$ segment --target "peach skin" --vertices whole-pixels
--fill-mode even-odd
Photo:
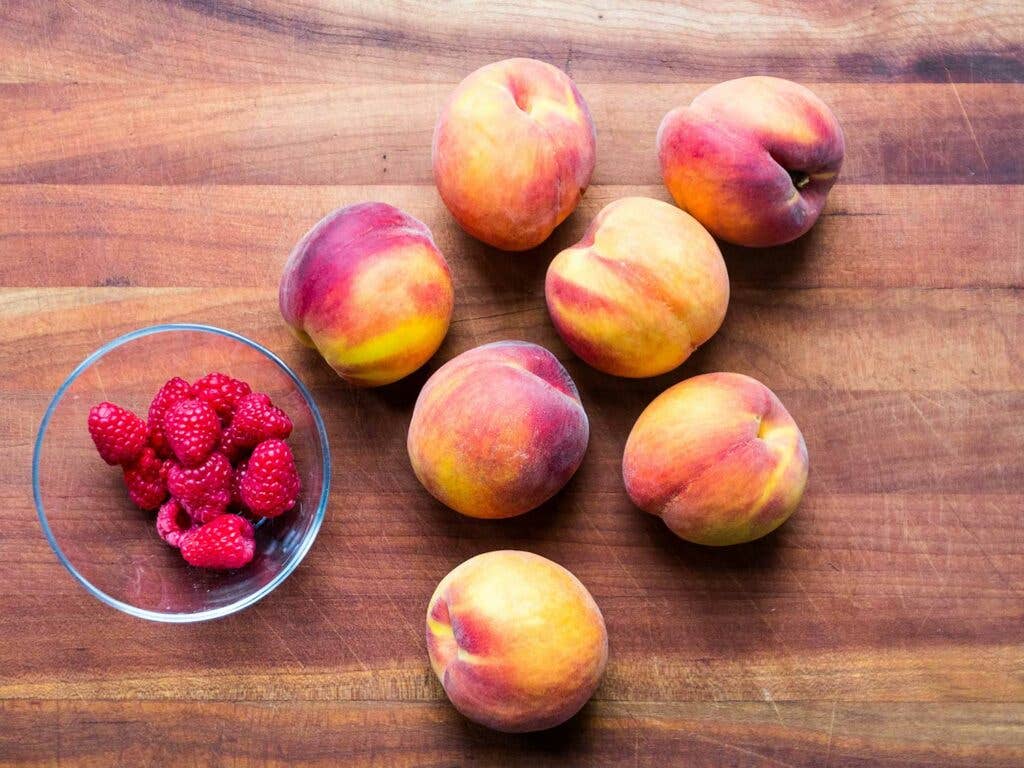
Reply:
[[[788,519],[800,502],[808,476],[808,454],[801,432],[778,398],[767,387],[755,379],[736,373],[713,373],[693,377],[666,390],[643,411],[628,437],[623,458],[623,477],[628,494],[638,507],[661,518],[679,537],[698,544],[719,546],[748,542],[766,535]]]
[[[386,203],[369,202],[338,209],[315,225],[294,248],[284,269],[279,288],[280,312],[299,341],[318,350],[329,365],[344,379],[357,386],[376,386],[394,382],[419,368],[434,354],[446,335],[455,299],[450,271],[428,228],[422,222]]]
[[[545,288],[548,309],[556,330],[569,347],[588,364],[604,372],[625,377],[655,376],[674,369],[718,330],[724,318],[729,300],[729,282],[725,263],[713,238],[695,219],[669,203],[642,197],[628,197],[610,203],[597,215],[580,241],[557,255],[548,268]]]
[[[657,134],[657,146],[664,181],[675,201],[721,239],[744,246],[769,246],[790,242],[808,231],[820,215],[829,191],[837,177],[844,155],[844,136],[835,115],[814,93],[800,85],[780,78],[755,76],[720,83],[699,94],[688,107],[675,108],[664,117]]]
[[[569,571],[542,556],[520,551],[496,551],[479,555],[459,565],[440,582],[428,605],[426,635],[430,663],[454,707],[470,720],[499,731],[518,733],[548,729],[569,719],[581,709],[596,689],[606,666],[608,651],[607,633],[602,614],[586,587]]]
[[[596,133],[586,103],[569,76],[555,67],[529,58],[514,58],[486,65],[467,76],[457,87],[442,108],[434,131],[432,157],[434,178],[442,200],[466,233],[502,250],[519,251],[538,246],[575,209],[589,183],[595,165]]]
[[[486,344],[458,355],[436,371],[424,385],[415,404],[407,439],[408,454],[416,477],[435,498],[464,515],[479,518],[503,518],[522,514],[542,504],[565,485],[582,462],[589,436],[589,424],[574,383],[557,359],[545,348],[527,342],[509,341]]]

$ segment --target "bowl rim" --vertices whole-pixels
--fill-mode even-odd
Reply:
[[[286,363],[266,347],[238,333],[210,325],[191,323],[166,323],[146,327],[124,334],[104,344],[78,364],[57,390],[44,413],[34,444],[32,464],[33,495],[38,519],[46,539],[60,562],[87,591],[102,602],[134,617],[165,623],[191,623],[226,617],[252,605],[269,594],[288,577],[305,557],[316,538],[324,518],[330,490],[331,470],[330,448],[324,421],[311,392]],[[168,613],[141,608],[117,599],[95,586],[78,571],[61,549],[47,519],[42,500],[40,485],[40,469],[41,451],[47,428],[58,404],[68,389],[83,372],[109,352],[134,340],[155,334],[180,331],[208,333],[225,337],[242,343],[261,353],[280,368],[295,385],[312,413],[321,449],[322,488],[311,525],[296,551],[282,569],[266,584],[254,592],[224,606],[192,613]]]

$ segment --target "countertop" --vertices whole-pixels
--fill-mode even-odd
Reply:
[[[688,766],[1008,768],[1024,765],[1024,303],[1024,9],[1019,2],[669,3],[350,3],[259,0],[36,2],[0,2],[0,711],[0,765]],[[268,598],[233,618],[196,625],[166,626],[134,620],[93,600],[61,567],[42,537],[31,499],[29,464],[34,434],[51,395],[74,366],[101,343],[136,327],[167,321],[209,322],[250,336],[280,354],[311,387],[327,421],[334,457],[331,501],[320,536],[300,568]],[[793,245],[763,250],[722,247],[733,284],[723,329],[679,370],[653,380],[627,381],[600,374],[576,359],[555,334],[543,305],[543,270],[605,203],[629,193],[669,199],[658,172],[653,139],[661,116],[714,82],[758,72],[805,82],[833,107],[847,134],[847,161],[818,226]],[[464,558],[501,547],[532,550],[567,566],[588,586],[605,613],[612,647],[607,674],[589,706],[567,725],[530,737],[495,734],[465,721],[449,704],[428,666],[423,634],[425,606],[438,580]],[[577,381],[593,432],[584,465],[564,492],[532,514],[498,523],[462,518],[431,499],[410,471],[404,439],[416,393],[430,372],[462,350],[506,337],[534,341],[552,349]],[[714,369],[747,372],[775,389],[803,429],[812,463],[802,509],[776,533],[751,545],[716,551],[686,544],[632,506],[620,482],[621,450],[634,419],[655,395],[682,378]],[[591,107],[598,131],[598,163],[582,205],[545,245],[525,255],[496,252],[462,234],[439,200],[430,175],[430,135],[441,100],[472,68],[514,54],[541,58],[570,72]],[[288,250],[310,225],[336,206],[368,199],[387,200],[427,222],[452,267],[458,300],[449,336],[426,369],[378,391],[351,389],[289,335],[277,310],[277,282]]]

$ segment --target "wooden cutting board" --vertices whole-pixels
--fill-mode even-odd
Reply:
[[[1024,311],[1024,8],[1017,0],[676,3],[661,2],[395,3],[264,0],[4,0],[0,10],[0,765],[446,766],[1002,766],[1024,766]],[[136,327],[164,321],[203,321],[247,334],[278,352],[312,388],[329,426],[335,465],[328,518],[306,562],[271,597],[237,616],[196,626],[160,626],[131,619],[91,599],[60,566],[40,535],[28,485],[31,444],[46,402],[72,367],[102,342]],[[652,381],[623,381],[599,374],[575,359],[553,332],[543,304],[543,270],[606,202],[629,193],[668,199],[658,175],[653,136],[662,115],[713,82],[756,72],[804,81],[832,105],[847,132],[848,160],[821,222],[799,243],[764,251],[724,248],[734,292],[724,329],[680,370]],[[511,738],[468,724],[450,707],[427,665],[422,616],[436,581],[466,557],[496,548],[528,548],[566,565],[592,590],[608,621],[612,657],[605,680],[580,717],[548,733]],[[593,430],[586,462],[564,493],[535,513],[501,523],[463,519],[431,500],[410,472],[403,442],[414,398],[430,370],[472,346],[506,337],[539,342],[555,352],[577,381]],[[804,430],[813,466],[801,511],[777,533],[756,544],[720,551],[686,545],[630,505],[618,476],[621,450],[633,420],[656,394],[686,375],[730,369],[759,377],[778,392]],[[534,254],[497,253],[460,234],[430,181],[429,143],[436,110],[455,82],[478,65],[514,54],[541,58],[569,70],[592,108],[600,141],[595,179],[579,211]],[[279,271],[294,240],[331,208],[368,198],[393,202],[428,223],[453,267],[458,300],[451,333],[428,368],[398,385],[372,391],[351,390],[289,337],[276,309]]]

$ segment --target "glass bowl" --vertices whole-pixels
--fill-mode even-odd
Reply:
[[[297,567],[313,543],[323,520],[329,492],[330,458],[326,429],[312,395],[287,365],[266,348],[236,333],[204,325],[172,324],[142,328],[107,343],[84,360],[59,388],[45,413],[36,439],[32,466],[34,499],[43,532],[61,563],[94,597],[130,615],[155,621],[185,623],[223,617],[247,607],[273,591]],[[139,511],[127,498],[120,468],[106,465],[97,453],[87,429],[87,414],[94,404],[107,400],[122,405],[145,419],[150,400],[166,380],[178,375],[190,382],[214,370],[248,381],[255,391],[264,392],[293,419],[294,429],[289,440],[303,484],[297,508],[279,517],[259,521],[256,526],[256,553],[252,562],[240,569],[220,572],[191,567],[156,535],[155,514]]]

